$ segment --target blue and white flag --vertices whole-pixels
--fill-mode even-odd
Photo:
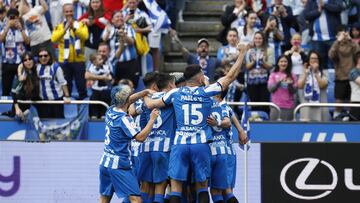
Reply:
[[[162,33],[166,33],[168,32],[170,28],[171,22],[165,11],[157,4],[156,0],[143,0],[144,3],[148,10],[148,14],[150,18],[153,25],[153,31],[161,31]]]
[[[250,121],[249,123],[250,112],[248,104],[247,105],[248,100],[248,96],[246,91],[245,89],[243,93],[245,98],[242,116],[241,121],[241,125],[243,129],[246,133],[248,137],[249,140],[247,144],[247,150],[249,150],[250,146]],[[244,150],[244,146],[246,146],[241,144],[239,145],[242,150]]]
[[[84,104],[80,106],[79,114],[76,117],[68,119],[62,119],[40,120],[36,108],[33,106],[29,109],[30,111],[26,119],[26,129],[25,140],[30,141],[41,141],[62,140],[66,141],[73,140],[86,140],[88,133],[88,105]]]

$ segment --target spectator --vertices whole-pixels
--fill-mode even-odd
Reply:
[[[143,34],[147,34],[152,31],[151,30],[152,26],[151,21],[147,13],[143,11],[138,8],[138,0],[128,0],[127,3],[127,8],[122,11],[124,12],[122,12],[126,22],[131,26],[134,24],[137,24],[138,21],[141,17],[144,20],[147,26],[139,27],[138,25],[135,27],[133,27],[135,32]]]
[[[111,89],[111,82],[112,78],[111,71],[110,67],[106,64],[102,56],[98,54],[97,54],[95,58],[95,60],[90,66],[86,72],[85,75],[85,79],[94,81],[91,87],[92,91],[92,95],[90,96],[90,100],[96,100],[103,101],[108,104],[110,105],[111,101],[110,93]],[[105,114],[106,110],[106,108],[101,105],[90,105],[90,117],[94,119],[95,118],[103,118]]]
[[[264,17],[263,14],[266,13],[267,7],[267,1],[265,0],[246,0],[246,1],[248,8],[251,8],[248,10],[251,10],[257,14],[257,16],[258,16],[262,19]]]
[[[109,58],[113,65],[115,64],[115,69],[114,74],[115,84],[117,84],[119,80],[124,78],[129,79],[134,83],[136,88],[138,83],[140,72],[140,67],[139,63],[137,59],[138,57],[135,46],[135,31],[131,27],[126,25],[124,17],[120,10],[113,13],[112,24],[108,24],[105,29],[102,35],[102,39],[109,42],[111,49],[110,58]],[[118,57],[116,57],[116,52],[118,52]]]
[[[327,92],[326,92],[328,84],[328,80],[327,76],[323,71],[323,63],[320,54],[315,51],[310,51],[308,60],[304,66],[304,72],[300,77],[298,81],[298,88],[303,89],[304,93],[304,97],[300,99],[302,103],[322,103],[327,102]],[[301,120],[306,121],[328,121],[329,111],[328,113],[328,108],[312,107],[304,107],[300,112],[300,116]]]
[[[256,26],[256,22],[257,16],[256,12],[250,11],[245,15],[246,22],[244,26],[240,29],[238,28],[237,30],[239,34],[239,41],[241,44],[253,46],[252,41],[253,43],[254,34],[259,30]]]
[[[312,39],[312,48],[319,53],[323,61],[324,65],[324,71],[326,74],[328,67],[328,61],[328,52],[332,44],[336,38],[336,28],[340,23],[340,14],[343,9],[342,1],[336,0],[308,0],[304,10],[305,19],[309,22],[311,41]]]
[[[351,30],[350,35],[353,41],[354,42],[360,45],[360,22],[358,22],[354,23],[351,27]]]
[[[179,38],[176,35],[175,40],[181,47],[181,51],[185,60],[186,60],[188,65],[195,64],[199,65],[204,73],[210,80],[214,80],[214,73],[216,68],[222,65],[226,65],[229,61],[228,59],[223,59],[222,61],[216,58],[213,58],[209,56],[209,41],[205,38],[201,38],[197,43],[197,48],[196,50],[197,54],[191,54],[188,49],[185,48]]]
[[[10,9],[7,13],[7,21],[6,21],[3,29],[0,34],[0,42],[4,45],[3,49],[5,53],[2,54],[2,92],[3,96],[10,96],[10,93],[14,78],[16,75],[18,66],[21,62],[21,55],[25,53],[26,49],[25,48],[26,44],[30,44],[30,40],[28,34],[24,28],[20,18],[19,17],[19,12],[15,9]]]
[[[349,78],[351,87],[351,103],[360,104],[360,52],[358,51],[355,55],[354,59],[355,67],[352,69],[351,70],[349,74]],[[350,120],[353,121],[359,121],[360,119],[360,108],[358,107],[354,107],[350,108]]]
[[[89,61],[90,57],[91,54],[95,54],[101,41],[101,35],[106,25],[110,22],[111,18],[111,15],[105,13],[102,2],[101,0],[90,0],[90,4],[88,12],[84,13],[78,20],[80,21],[88,27],[89,33],[89,37],[85,42],[85,49],[84,53],[85,61]]]
[[[282,52],[286,52],[285,51],[290,49],[291,45],[290,44],[291,35],[290,30],[293,27],[297,29],[298,25],[294,26],[294,22],[296,22],[296,20],[293,15],[293,13],[291,7],[285,6],[282,1],[283,0],[275,0],[273,5],[268,9],[268,13],[276,18],[277,23],[277,27],[280,32],[283,36],[281,47]]]
[[[216,71],[215,74],[214,79],[216,80],[225,75],[228,71],[232,64],[234,64],[239,53],[236,47],[238,43],[239,40],[237,30],[234,28],[230,28],[228,32],[227,37],[228,45],[219,48],[217,53],[217,57],[218,61],[223,61],[223,60],[227,61],[225,65],[224,64],[224,69],[220,68],[216,69],[220,74],[219,73],[217,77],[216,75]],[[237,79],[238,80],[233,81],[229,86],[228,94],[226,96],[226,100],[229,101],[239,101],[241,97],[241,91],[243,87],[239,82],[244,80],[243,77],[245,75],[240,73]]]
[[[53,57],[55,57],[55,54],[53,50],[50,38],[51,38],[51,33],[44,14],[48,11],[48,6],[45,0],[39,0],[40,6],[31,7],[26,0],[21,0],[19,11],[21,16],[25,23],[25,27],[29,33],[30,43],[30,47],[33,54],[37,55],[41,48],[47,48]]]
[[[101,55],[105,63],[105,64],[109,66],[112,73],[114,72],[113,68],[114,68],[110,60],[109,59],[110,52],[110,48],[108,44],[105,42],[100,42],[98,47],[97,54]]]
[[[304,51],[301,47],[301,43],[302,39],[301,40],[301,35],[297,33],[295,33],[292,37],[291,41],[291,45],[292,45],[291,49],[285,52],[285,55],[289,57],[291,60],[292,68],[291,66],[291,71],[298,79],[300,76],[303,72],[304,67],[303,66],[304,63],[307,59],[306,53]]]
[[[89,36],[88,29],[83,23],[78,21],[74,20],[73,15],[74,9],[72,4],[63,4],[63,11],[65,19],[64,22],[56,26],[52,34],[51,39],[53,43],[58,43],[59,49],[59,58],[58,60],[64,72],[67,83],[69,90],[70,96],[72,91],[72,82],[75,78],[75,82],[79,95],[79,100],[83,99],[87,97],[86,86],[86,82],[84,77],[85,73],[84,45]]]
[[[329,51],[329,58],[333,61],[335,70],[335,95],[336,103],[347,103],[350,99],[351,93],[351,89],[349,81],[349,73],[352,68],[356,65],[353,60],[355,55],[359,49],[359,45],[351,40],[351,38],[344,25],[338,26],[337,40],[334,42]],[[333,116],[334,119],[338,117],[341,113],[343,109],[342,107],[335,107],[335,110]]]
[[[64,77],[63,71],[58,63],[54,62],[50,52],[45,49],[40,49],[38,57],[39,57],[39,63],[37,66],[37,73],[40,80],[40,98],[43,100],[53,100],[62,101],[62,100],[66,103],[70,103],[69,90],[68,92],[67,82]],[[42,105],[39,112],[39,116],[43,118],[64,118],[64,108],[63,104],[48,104],[46,105]]]
[[[280,119],[284,121],[289,121],[293,119],[293,112],[295,105],[295,99],[294,94],[297,89],[297,77],[291,73],[291,66],[292,68],[291,60],[288,56],[283,55],[278,58],[276,63],[274,72],[271,73],[269,78],[268,85],[269,92],[271,92],[271,98],[273,103],[280,107]],[[277,110],[271,107],[270,116],[270,120],[276,120],[279,116]]]
[[[267,84],[269,71],[272,67],[273,63],[273,54],[271,49],[266,46],[264,34],[259,31],[255,33],[254,40],[254,48],[249,49],[246,54],[246,58],[247,80],[246,79],[247,85],[248,94],[250,101],[255,102],[269,102],[269,92],[267,88]],[[254,110],[260,110],[269,113],[269,108],[251,108]]]
[[[36,65],[33,56],[31,52],[26,52],[22,57],[22,62],[19,66],[18,70],[18,74],[19,82],[13,92],[13,105],[11,111],[2,113],[2,115],[7,115],[13,118],[15,115],[23,120],[25,119],[25,111],[30,108],[30,104],[24,104],[16,102],[19,100],[39,100],[39,79],[36,72]]]
[[[220,32],[218,37],[216,39],[224,45],[226,45],[227,41],[226,40],[226,36],[230,28],[237,28],[241,29],[245,24],[246,23],[244,17],[245,16],[247,12],[246,10],[247,6],[245,0],[234,0],[234,5],[226,6],[225,11],[222,15],[221,18],[222,25],[224,26],[224,29]]]
[[[279,28],[280,24],[278,22],[276,17],[272,16],[270,16],[267,20],[265,29],[264,30],[266,42],[267,42],[270,49],[272,49],[273,54],[274,53],[273,57],[275,57],[271,60],[276,61],[278,57],[282,54],[281,44],[284,37],[282,33],[283,33]]]

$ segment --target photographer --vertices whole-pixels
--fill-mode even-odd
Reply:
[[[91,87],[92,89],[92,95],[90,96],[90,100],[96,100],[103,101],[110,105],[111,100],[110,95],[112,77],[110,68],[105,62],[103,57],[99,54],[97,54],[92,64],[90,65],[85,74],[85,79],[88,80],[92,80],[93,82]],[[100,118],[104,116],[105,114],[106,108],[101,105],[90,105],[90,117],[93,118]]]
[[[333,61],[335,69],[335,95],[336,103],[345,103],[349,102],[351,93],[351,89],[348,76],[351,69],[356,65],[353,60],[355,53],[359,50],[359,46],[357,43],[353,42],[347,30],[345,25],[340,25],[342,26],[338,26],[336,40],[331,47],[329,51],[329,58]],[[341,114],[342,108],[340,107],[336,107],[333,117],[334,119]]]
[[[25,53],[26,49],[25,50],[25,45],[31,43],[27,33],[24,28],[20,18],[19,17],[19,12],[15,9],[10,9],[7,13],[7,19],[0,34],[0,42],[3,43],[3,48],[4,52],[2,54],[2,96],[10,96],[11,87],[13,83],[14,78],[17,73],[17,68],[21,61],[21,56]]]
[[[138,60],[137,61],[138,55],[135,46],[135,32],[131,26],[129,26],[125,23],[125,19],[121,11],[113,12],[112,24],[108,24],[105,29],[102,35],[102,39],[109,42],[111,50],[109,59],[114,66],[115,63],[114,76],[114,83],[117,84],[119,80],[124,78],[129,79],[134,83],[135,87],[137,87],[139,77],[140,73],[140,68]]]

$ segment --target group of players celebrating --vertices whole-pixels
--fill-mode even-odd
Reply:
[[[186,202],[197,202],[204,203],[210,201],[208,186],[210,191],[213,202],[226,202],[231,203],[238,202],[232,191],[235,185],[236,165],[236,158],[233,146],[231,127],[233,123],[239,133],[239,140],[243,143],[247,143],[247,135],[242,129],[237,118],[227,104],[223,101],[228,87],[236,78],[240,71],[246,48],[239,44],[238,49],[240,53],[237,60],[226,75],[222,77],[216,82],[210,85],[200,66],[192,65],[186,67],[183,77],[185,81],[176,87],[175,76],[163,73],[148,73],[144,80],[145,85],[148,89],[132,95],[132,89],[126,85],[117,86],[112,89],[111,96],[113,105],[106,111],[104,152],[100,162],[100,203],[110,202],[114,191],[119,198],[125,198],[124,202],[155,202],[162,203],[167,201],[175,203]],[[135,121],[132,116],[136,117]]]

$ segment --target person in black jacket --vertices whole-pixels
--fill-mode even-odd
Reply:
[[[221,21],[224,28],[219,34],[220,35],[216,39],[224,45],[228,44],[227,43],[226,36],[229,29],[232,27],[238,28],[244,26],[246,22],[244,17],[247,13],[247,5],[245,1],[246,0],[234,0],[234,5],[228,5],[225,10],[221,17]]]
[[[26,110],[30,108],[30,104],[26,104],[18,103],[18,100],[40,100],[39,95],[39,79],[37,75],[36,68],[36,64],[34,60],[33,56],[31,52],[26,52],[22,57],[22,62],[18,68],[18,74],[19,82],[16,87],[12,92],[13,100],[13,105],[11,110],[7,112],[2,113],[2,115],[6,115],[10,117],[16,116],[24,120],[25,118],[25,114]]]

